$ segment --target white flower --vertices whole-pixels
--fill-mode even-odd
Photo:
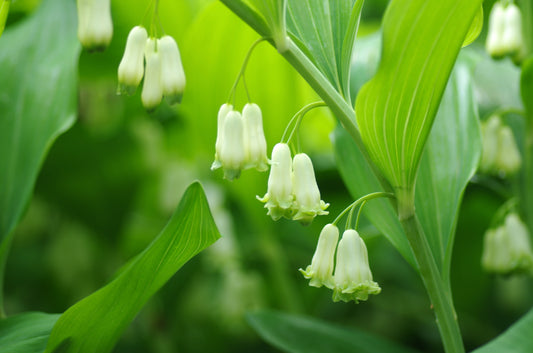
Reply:
[[[294,156],[292,181],[295,200],[293,207],[296,213],[293,217],[294,220],[298,220],[304,224],[310,223],[316,215],[324,215],[329,213],[325,210],[329,205],[320,199],[320,192],[315,177],[312,161],[305,153],[301,153]]]
[[[518,7],[514,3],[510,3],[505,9],[505,28],[502,35],[502,44],[504,48],[504,53],[512,55],[520,52],[524,45],[524,41],[522,31],[522,18],[521,13]]]
[[[525,225],[514,212],[507,216],[503,225],[495,229],[488,230],[485,235],[482,262],[483,267],[488,271],[503,274],[533,272],[533,253],[531,246],[529,233]]]
[[[181,101],[186,82],[184,70],[183,68],[179,51],[176,41],[170,36],[166,35],[159,39],[158,45],[158,49],[161,59],[161,82],[163,93],[169,104],[179,103]]]
[[[489,172],[493,170],[495,162],[497,158],[498,152],[498,133],[502,125],[501,118],[497,115],[492,115],[489,119],[482,123],[481,127],[482,137],[482,154],[480,164],[480,169],[484,172]]]
[[[119,85],[118,92],[121,93],[133,94],[143,78],[144,72],[144,52],[148,36],[145,28],[140,26],[135,26],[129,33],[126,43],[123,57],[118,68],[118,79]]]
[[[225,120],[226,117],[229,112],[233,111],[233,105],[228,103],[224,103],[219,109],[217,119],[217,134],[215,146],[215,160],[211,167],[211,171],[221,167],[222,165],[219,159],[222,143],[224,135],[223,132]]]
[[[506,51],[505,46],[503,40],[503,35],[506,25],[506,15],[505,10],[502,4],[498,0],[494,5],[490,13],[488,30],[486,42],[486,49],[489,54],[494,57],[500,57],[504,56]]]
[[[334,257],[339,235],[339,230],[334,224],[327,224],[322,230],[320,234],[316,250],[312,259],[311,265],[307,266],[306,270],[299,269],[306,279],[310,279],[309,286],[320,287],[324,285],[329,288],[333,288],[333,279]]]
[[[262,202],[265,202],[265,208],[268,208],[268,213],[275,221],[282,217],[292,218],[293,212],[292,208],[294,196],[293,196],[292,173],[292,162],[291,153],[289,147],[286,143],[277,143],[273,149],[271,159],[271,169],[268,181],[268,188],[267,192],[263,198],[256,197]]]
[[[520,169],[521,165],[521,156],[515,141],[513,133],[509,126],[502,126],[498,132],[498,149],[495,162],[495,167],[500,173],[507,174],[514,174]]]
[[[244,137],[247,162],[246,168],[255,168],[259,171],[264,171],[268,170],[268,160],[266,152],[267,146],[263,130],[261,110],[257,104],[252,103],[244,105],[242,117],[243,116],[245,131]]]
[[[225,116],[222,134],[222,139],[220,143],[220,151],[218,155],[220,165],[224,171],[224,177],[229,180],[232,180],[239,177],[242,169],[244,168],[245,162],[244,139],[244,126],[242,117],[240,113],[236,111],[231,111]]]
[[[350,229],[345,231],[342,238],[339,243],[337,251],[336,265],[334,277],[334,287],[333,300],[337,301],[341,300],[347,302],[353,299],[356,303],[360,300],[367,300],[369,294],[378,294],[382,291],[377,283],[373,281],[372,275],[369,266],[367,249],[363,241],[355,230]]]
[[[149,38],[146,43],[145,52],[146,66],[143,87],[141,97],[143,105],[147,111],[154,110],[161,102],[163,95],[163,91],[161,83],[161,61],[160,54],[158,51],[158,40],[154,38]]]
[[[77,0],[78,20],[78,37],[82,45],[89,50],[103,50],[108,46],[112,38],[113,30],[113,26],[111,17],[110,0]]]

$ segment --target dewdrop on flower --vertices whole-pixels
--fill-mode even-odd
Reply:
[[[239,177],[242,169],[244,168],[245,162],[244,139],[244,126],[242,117],[240,113],[232,110],[225,116],[222,133],[222,140],[220,144],[220,150],[218,157],[220,164],[224,171],[224,177],[229,180],[232,180]]]
[[[146,28],[139,26],[135,26],[129,33],[126,43],[123,57],[118,68],[118,80],[119,84],[118,89],[118,93],[133,94],[143,78],[144,72],[144,55],[146,43],[148,38]]]
[[[323,285],[329,288],[333,288],[333,280],[334,258],[339,236],[339,230],[334,224],[327,224],[322,230],[320,234],[316,250],[312,259],[311,265],[307,266],[306,270],[298,269],[306,279],[310,279],[309,286],[322,287]]]
[[[161,83],[161,61],[160,54],[158,51],[158,40],[154,38],[149,38],[146,43],[145,52],[145,56],[146,64],[143,87],[141,97],[142,103],[146,110],[150,111],[155,109],[161,102],[163,95],[163,91]]]
[[[286,143],[277,143],[273,149],[271,159],[271,168],[268,183],[268,189],[263,198],[256,197],[260,201],[266,203],[264,207],[269,209],[267,213],[276,221],[282,217],[292,218],[293,212],[292,208],[294,196],[293,197],[292,172],[292,162],[291,153],[289,147]]]
[[[486,49],[489,54],[493,57],[497,58],[501,57],[505,55],[505,46],[503,40],[503,35],[506,25],[506,21],[505,10],[503,6],[500,2],[496,2],[493,6],[491,12],[490,11],[488,30],[486,42]]]
[[[513,133],[509,126],[502,126],[498,132],[498,149],[495,162],[495,167],[498,172],[505,174],[514,174],[520,169],[521,165],[521,156],[515,141]]]
[[[179,51],[176,41],[170,36],[166,35],[158,40],[158,50],[161,60],[161,82],[163,93],[169,104],[180,103],[181,101],[186,82],[184,70],[183,68]]]
[[[359,300],[367,300],[370,294],[378,294],[382,291],[377,282],[373,281],[372,275],[369,266],[367,249],[363,240],[355,230],[349,229],[344,232],[343,236],[338,245],[335,271],[334,278],[334,287],[333,300],[336,302],[341,300],[347,302],[353,299],[357,304]]]
[[[495,229],[489,229],[485,235],[482,259],[482,264],[486,271],[502,274],[521,273],[532,273],[533,269],[533,253],[531,246],[529,233],[525,225],[515,213],[512,213],[507,216],[503,225]]]
[[[293,217],[293,220],[297,220],[304,224],[308,224],[318,215],[325,215],[329,213],[325,209],[330,205],[321,200],[320,192],[317,184],[311,159],[305,153],[301,153],[294,156],[293,165],[293,172],[292,176],[293,192],[295,196],[295,200],[293,207],[296,213]]]
[[[112,38],[113,32],[113,26],[111,17],[110,0],[77,0],[78,24],[78,37],[83,47],[89,50],[103,50],[108,46]]]
[[[242,115],[244,122],[245,135],[244,133],[246,160],[247,158],[246,168],[255,168],[260,172],[268,170],[267,145],[263,130],[262,119],[262,114],[258,104],[250,103],[244,106]]]

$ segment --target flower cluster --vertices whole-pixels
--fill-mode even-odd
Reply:
[[[485,235],[482,264],[487,271],[501,274],[520,273],[533,273],[533,254],[531,246],[529,233],[525,225],[515,213],[510,213],[505,219],[504,224],[495,229],[489,229]]]
[[[275,221],[283,217],[299,221],[303,224],[308,224],[313,220],[315,216],[328,214],[326,210],[329,205],[321,199],[320,192],[315,177],[312,161],[305,153],[296,154],[292,160],[289,146],[285,143],[278,143],[274,148],[272,152],[271,165],[271,170],[268,181],[268,189],[263,198],[258,198],[260,201],[265,203],[265,208],[268,208],[268,213]]]
[[[341,300],[347,302],[354,300],[357,304],[359,300],[367,300],[370,294],[378,294],[382,291],[377,282],[374,282],[369,266],[367,249],[363,240],[355,230],[349,229],[345,231],[340,242],[338,242],[339,232],[338,228],[332,224],[328,224],[323,229],[320,234],[317,247],[311,263],[305,270],[299,269],[306,279],[310,279],[309,286],[320,287],[325,286],[333,290],[333,300],[336,302]],[[335,269],[334,264],[335,251],[337,251]]]
[[[492,57],[499,58],[508,55],[512,56],[515,61],[519,61],[524,45],[524,41],[522,31],[522,18],[520,10],[513,2],[505,6],[501,1],[497,1],[492,8],[489,19],[489,25],[486,43],[486,50]]]
[[[133,94],[144,76],[144,81],[141,96],[144,107],[149,111],[155,109],[165,97],[170,105],[181,101],[186,81],[179,51],[176,41],[170,36],[166,35],[160,38],[148,38],[145,27],[137,26],[130,31],[128,36],[123,57],[118,68],[119,93]]]
[[[494,115],[482,124],[482,132],[483,148],[480,166],[481,172],[504,175],[516,173],[520,169],[522,161],[520,153],[515,141],[513,133],[510,127],[502,123],[500,116]]]
[[[225,103],[220,107],[218,114],[217,137],[215,147],[215,160],[212,165],[212,170],[222,167],[224,171],[224,177],[229,180],[232,180],[239,177],[242,170],[251,168],[255,168],[259,171],[266,171],[268,168],[268,161],[266,151],[267,146],[263,130],[261,110],[257,104],[249,103],[244,106],[242,113],[234,110],[233,105]]]
[[[103,50],[108,46],[112,38],[113,32],[113,27],[111,15],[110,0],[77,0],[78,22],[78,37],[83,47],[89,50]]]

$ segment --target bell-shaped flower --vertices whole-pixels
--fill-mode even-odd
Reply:
[[[161,83],[161,61],[160,54],[158,51],[158,40],[154,38],[149,38],[146,43],[145,52],[146,67],[145,71],[143,87],[141,97],[142,103],[146,110],[151,111],[155,109],[161,102],[163,95],[163,91]]]
[[[491,172],[494,168],[495,163],[497,159],[499,147],[498,144],[499,139],[498,136],[502,125],[501,118],[497,115],[493,115],[488,119],[482,123],[481,127],[482,137],[482,154],[480,164],[480,170],[484,172]]]
[[[82,45],[89,50],[103,50],[108,46],[112,38],[113,32],[113,27],[111,15],[110,0],[77,0],[78,20],[78,37]]]
[[[322,201],[316,180],[312,162],[306,153],[301,153],[294,156],[293,165],[293,173],[292,177],[293,191],[295,198],[293,206],[296,213],[293,217],[294,220],[298,220],[304,224],[308,224],[313,220],[316,215],[324,215],[329,213],[325,210],[329,205]]]
[[[482,265],[487,271],[501,274],[522,273],[533,273],[533,252],[531,247],[530,236],[526,226],[514,212],[507,216],[503,225],[495,229],[489,229],[485,235],[482,259]]]
[[[217,119],[217,134],[215,146],[215,160],[211,167],[211,171],[219,168],[223,165],[220,161],[220,153],[222,147],[222,143],[224,136],[223,129],[224,131],[224,125],[226,117],[233,109],[233,105],[228,103],[224,103],[219,109]]]
[[[504,49],[505,54],[513,55],[518,53],[522,50],[524,46],[524,42],[522,30],[522,16],[519,8],[513,3],[510,3],[505,9],[505,27],[502,36],[502,41]]]
[[[118,89],[118,93],[125,93],[130,95],[134,93],[137,87],[140,83],[144,74],[144,55],[146,43],[148,38],[146,29],[141,26],[135,26],[129,33],[126,43],[124,54],[118,68],[118,80],[119,84]]]
[[[231,111],[225,116],[222,134],[223,134],[222,140],[220,143],[220,152],[218,156],[220,164],[224,171],[224,177],[229,180],[232,180],[239,177],[241,172],[245,165],[244,134],[244,126],[242,117],[240,113],[236,111]]]
[[[369,266],[367,249],[363,240],[355,230],[349,229],[344,232],[343,236],[338,245],[334,278],[334,287],[333,300],[337,301],[341,300],[347,302],[353,299],[356,303],[360,300],[367,300],[370,294],[378,294],[382,291],[377,282],[373,281],[372,275]]]
[[[292,173],[292,162],[291,153],[289,147],[286,143],[277,143],[273,149],[271,159],[271,168],[268,183],[268,189],[263,198],[257,197],[259,201],[266,203],[264,208],[268,208],[268,213],[275,221],[283,217],[292,218],[293,214],[293,208],[292,210],[294,196],[293,196]]]
[[[495,162],[494,164],[497,171],[504,174],[504,175],[517,173],[521,166],[521,156],[512,131],[509,126],[502,126],[498,132],[498,149]]]
[[[169,104],[180,103],[181,101],[186,82],[185,75],[178,47],[176,41],[170,36],[166,35],[158,40],[158,49],[161,59],[161,83],[164,95]]]
[[[244,137],[247,163],[246,168],[255,168],[260,172],[268,170],[267,145],[263,130],[262,115],[260,108],[257,104],[252,103],[244,105],[242,116],[243,116],[245,132]]]
[[[486,42],[486,49],[489,54],[493,57],[498,58],[503,57],[506,53],[506,47],[503,41],[503,37],[506,25],[506,12],[504,7],[501,2],[497,1],[493,6],[491,12],[490,11],[488,30]]]
[[[339,236],[339,230],[334,224],[327,224],[322,230],[320,234],[317,247],[312,259],[311,265],[307,266],[306,270],[298,269],[306,279],[310,279],[309,286],[320,287],[324,285],[329,288],[333,289],[333,280],[334,258]]]

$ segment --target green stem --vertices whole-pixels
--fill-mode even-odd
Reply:
[[[440,274],[426,237],[417,219],[413,207],[413,211],[410,216],[401,220],[401,223],[411,247],[419,268],[420,273],[436,316],[436,320],[444,347],[446,353],[464,353],[465,351],[461,334],[450,293]]]
[[[8,255],[11,245],[14,235],[13,237],[14,232],[11,232],[0,244],[0,320],[6,318],[6,315],[4,309],[4,301],[3,290],[5,269]]]

